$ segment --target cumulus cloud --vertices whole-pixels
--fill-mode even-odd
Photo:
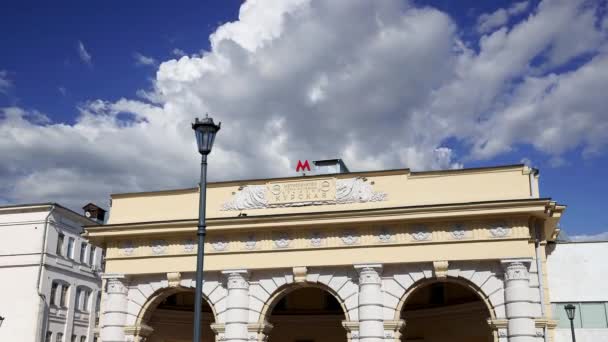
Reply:
[[[506,24],[511,16],[518,15],[526,11],[529,6],[529,2],[526,1],[514,3],[510,8],[501,8],[491,13],[485,13],[481,15],[478,19],[477,26],[477,31],[480,33],[486,33],[491,31],[496,28],[500,27]]]
[[[13,86],[13,84],[11,80],[10,80],[8,76],[8,72],[4,70],[0,70],[0,94],[6,94]]]
[[[79,107],[80,115],[72,125],[31,120],[34,111],[21,108],[5,108],[0,115],[0,154],[6,157],[0,167],[0,191],[7,203],[51,199],[74,205],[106,198],[108,193],[195,186],[198,171],[197,154],[190,122],[208,112],[223,124],[210,159],[210,177],[216,180],[225,179],[295,175],[294,162],[305,157],[324,159],[342,157],[352,170],[409,167],[418,170],[457,168],[467,161],[488,159],[512,150],[517,144],[528,144],[557,161],[564,152],[579,148],[590,157],[605,150],[607,121],[602,90],[608,87],[607,29],[602,26],[596,6],[574,0],[541,2],[526,18],[479,37],[478,42],[464,41],[455,22],[445,13],[430,7],[417,7],[399,0],[365,1],[266,0],[245,2],[241,7],[238,20],[221,25],[210,37],[211,49],[200,54],[161,62],[152,89],[137,93],[145,100],[91,101]],[[446,145],[446,141],[457,141],[458,152]],[[578,60],[575,66],[567,67],[572,60]]]
[[[153,57],[146,56],[140,53],[136,52],[132,55],[135,60],[136,65],[150,66],[154,66],[158,63],[157,62]]]
[[[181,57],[186,55],[186,52],[183,50],[178,48],[174,48],[172,51],[172,54],[178,57]]]
[[[77,48],[79,56],[82,62],[89,66],[92,65],[92,56],[86,49],[82,41],[78,41]]]

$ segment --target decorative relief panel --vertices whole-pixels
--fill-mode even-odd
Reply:
[[[451,238],[457,240],[461,240],[467,238],[467,234],[466,227],[463,225],[465,224],[457,223],[452,226],[450,234]]]
[[[133,242],[134,241],[129,240],[128,241],[124,241],[122,244],[121,250],[121,254],[125,256],[131,256],[134,252],[135,248]]]
[[[254,234],[250,234],[248,235],[247,236],[244,244],[244,248],[247,250],[255,250],[257,245],[256,235]]]
[[[183,244],[183,249],[185,253],[193,253],[195,249],[196,245],[196,241],[195,243],[194,239],[188,238],[190,239],[186,239]]]
[[[432,236],[432,234],[426,226],[417,226],[417,228],[416,226],[411,234],[414,241],[424,241],[431,240]]]
[[[321,247],[323,244],[323,236],[321,232],[314,232],[311,234],[310,241],[310,245],[314,247]]]
[[[342,236],[341,238],[342,242],[346,245],[353,245],[358,243],[359,241],[359,237],[355,230],[351,229],[342,232]]]
[[[291,241],[288,233],[282,232],[280,233],[279,233],[275,236],[274,243],[277,248],[288,248],[290,245]]]
[[[166,253],[167,246],[167,242],[164,240],[158,239],[160,240],[154,240],[151,245],[151,249],[153,254],[156,255],[161,255]]]
[[[388,228],[384,227],[380,229],[377,235],[378,239],[379,242],[384,243],[390,243],[392,240],[393,236],[391,230]]]
[[[366,178],[357,177],[348,179],[337,179],[333,178],[304,180],[280,182],[271,182],[264,185],[250,185],[244,186],[234,193],[232,198],[223,204],[221,209],[225,211],[237,211],[251,209],[260,209],[278,207],[294,207],[316,205],[329,205],[385,201],[387,197],[386,193],[374,191],[372,182],[367,182]]]
[[[489,231],[492,236],[498,238],[506,237],[511,235],[511,227],[508,226],[506,222],[495,222],[497,223],[493,223]]]
[[[218,237],[212,244],[213,250],[220,252],[220,251],[224,251],[228,249],[228,243],[224,237]]]

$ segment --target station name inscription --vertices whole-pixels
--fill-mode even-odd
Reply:
[[[306,181],[288,182],[272,182],[267,184],[267,189],[266,198],[269,205],[275,205],[295,203],[326,202],[330,201],[335,203],[336,199],[336,182],[335,178],[328,178],[326,179],[318,179]]]

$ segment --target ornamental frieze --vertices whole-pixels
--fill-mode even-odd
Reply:
[[[285,207],[295,207],[317,205],[330,205],[386,201],[387,193],[375,191],[373,187],[373,182],[368,182],[366,178],[358,177],[347,179],[337,179],[333,178],[275,182],[270,182],[264,185],[250,185],[244,186],[234,193],[232,198],[224,203],[221,209],[225,211],[233,211]]]
[[[266,230],[262,229],[237,232],[208,232],[208,238],[205,244],[205,254],[229,253],[249,253],[263,251],[268,251],[334,248],[355,248],[363,246],[376,246],[439,243],[466,243],[470,241],[510,239],[529,239],[529,233],[526,218],[515,218],[509,220],[459,221],[407,223],[356,225],[350,226],[314,228],[304,227],[280,230]],[[196,255],[196,240],[188,235],[183,237],[143,239],[139,240],[132,238],[114,242],[108,248],[108,258],[124,258],[148,256]]]

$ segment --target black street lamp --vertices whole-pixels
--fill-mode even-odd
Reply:
[[[5,319],[5,317],[1,316],[0,317],[0,327],[1,327]]]
[[[570,320],[571,330],[572,341],[575,342],[576,342],[574,325],[573,321],[575,317],[575,313],[576,307],[574,306],[575,305],[569,304],[564,307],[567,314],[568,319]]]
[[[216,133],[220,130],[221,122],[217,126],[207,114],[204,119],[200,120],[197,117],[192,125],[192,127],[195,132],[199,152],[202,155],[201,162],[199,208],[199,219],[197,232],[198,242],[196,276],[196,287],[194,309],[194,331],[193,342],[201,342],[201,321],[203,277],[204,242],[206,233],[205,213],[206,199],[206,190],[207,156],[211,151],[215,139]]]

